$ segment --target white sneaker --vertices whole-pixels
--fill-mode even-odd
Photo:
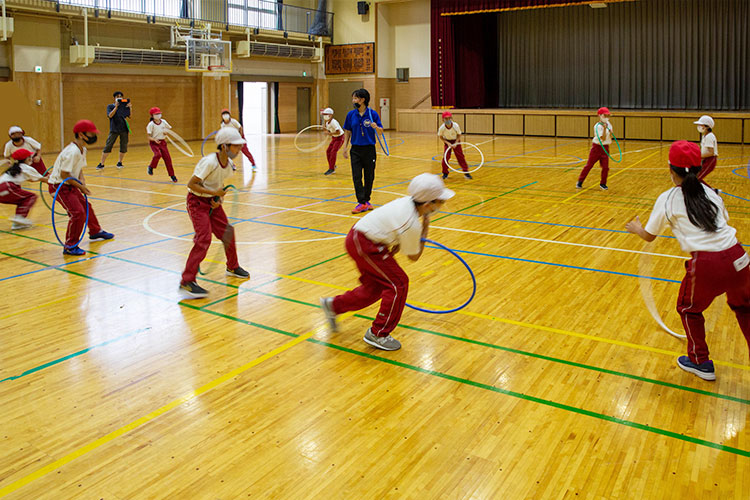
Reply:
[[[336,315],[333,309],[333,297],[321,297],[320,300],[321,308],[329,324],[329,328],[331,332],[337,332],[338,330],[336,320]]]
[[[363,339],[365,342],[377,348],[388,351],[393,351],[397,350],[401,348],[401,343],[393,337],[389,335],[385,337],[379,337],[375,336],[369,327]]]
[[[25,217],[21,216],[15,216],[12,220],[13,224],[12,225],[11,230],[20,230],[29,228],[34,224],[31,220]]]

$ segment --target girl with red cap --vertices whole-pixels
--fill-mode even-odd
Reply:
[[[626,229],[647,241],[652,241],[669,226],[684,252],[691,252],[692,258],[685,263],[686,272],[680,289],[677,306],[687,337],[687,356],[681,356],[676,360],[679,367],[705,380],[715,380],[714,366],[706,342],[703,312],[717,296],[726,293],[729,306],[734,312],[750,349],[750,259],[736,237],[736,230],[727,224],[728,214],[721,198],[717,193],[698,179],[701,168],[701,150],[696,144],[685,141],[677,141],[671,145],[669,153],[670,176],[676,186],[661,194],[658,198],[647,224],[643,227],[638,217],[626,224]]]
[[[16,205],[15,215],[11,230],[23,229],[31,227],[32,223],[27,217],[37,198],[36,194],[21,189],[20,184],[25,181],[36,181],[47,182],[47,178],[43,177],[38,171],[31,167],[34,153],[25,149],[16,149],[11,156],[13,163],[0,177],[0,203]]]
[[[47,169],[41,157],[41,144],[31,137],[25,135],[25,131],[20,126],[12,126],[9,130],[9,136],[11,140],[5,144],[4,153],[5,159],[9,159],[16,150],[23,149],[33,152],[32,165],[40,174],[44,175]]]
[[[238,121],[231,117],[230,110],[226,108],[222,110],[221,115],[222,120],[220,124],[220,128],[231,127],[237,129],[243,139],[245,139],[243,127]],[[246,142],[242,147],[241,151],[244,156],[250,161],[253,171],[257,167],[253,157],[248,148]]]
[[[613,128],[609,122],[610,114],[610,110],[605,107],[601,107],[597,112],[599,120],[594,127],[594,136],[592,141],[592,145],[587,162],[579,177],[575,188],[580,189],[583,187],[583,183],[592,167],[599,161],[602,170],[601,174],[600,187],[603,190],[607,190],[607,179],[609,168],[609,146],[612,141]]]
[[[170,154],[167,145],[166,134],[172,127],[166,120],[162,119],[162,113],[159,107],[153,107],[149,110],[150,116],[150,120],[146,128],[150,146],[154,154],[147,170],[149,175],[153,175],[153,171],[158,164],[159,160],[163,158],[168,173],[172,181],[176,183],[177,179],[175,175]]]
[[[82,194],[90,195],[91,191],[87,188],[82,169],[86,166],[87,145],[93,145],[98,139],[98,131],[94,123],[88,120],[80,120],[73,128],[74,138],[72,142],[61,151],[52,167],[48,182],[50,195],[57,193],[57,200],[63,208],[67,211],[69,218],[63,255],[83,256],[86,252],[77,246],[86,222],[86,214],[88,208],[88,226],[90,241],[107,240],[114,238],[113,234],[102,230],[91,204],[86,201]],[[65,184],[57,191],[58,185]]]
[[[445,179],[449,176],[449,168],[447,160],[450,160],[451,151],[455,151],[456,158],[465,174],[466,179],[472,179],[472,177],[468,172],[468,166],[459,143],[461,142],[461,130],[457,123],[452,121],[452,113],[446,110],[442,115],[444,122],[440,127],[438,131],[438,137],[444,142],[444,152],[442,162],[442,178]],[[446,155],[445,151],[448,151]]]

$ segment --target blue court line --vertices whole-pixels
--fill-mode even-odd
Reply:
[[[501,158],[494,160],[490,160],[485,162],[485,166],[488,163],[492,163],[508,159],[526,156],[527,155],[533,153],[564,146],[579,142],[580,140],[570,141],[563,143],[550,146],[535,150],[525,152],[525,153],[509,156],[505,156]],[[434,161],[442,161],[443,154],[442,156],[438,155],[433,156],[432,159]],[[438,156],[440,156],[441,160],[437,160]],[[536,166],[534,165],[528,165],[531,166]]]
[[[720,193],[723,194],[736,198],[746,201],[750,202],[750,199],[745,198],[735,195],[734,195],[722,190],[720,190]]]
[[[747,172],[750,172],[750,160],[748,166],[749,167],[739,167],[737,168],[732,170],[732,173],[738,176],[743,178],[748,179],[748,176],[739,174],[738,171],[742,169],[743,170]]]
[[[92,346],[41,365],[38,366],[25,371],[19,375],[8,377],[4,379],[0,379],[0,383],[15,380],[42,370],[60,363],[72,358],[82,355],[96,348],[102,347],[151,329],[151,327],[145,327],[114,338]]]

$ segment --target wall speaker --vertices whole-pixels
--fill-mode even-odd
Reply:
[[[369,5],[368,2],[364,1],[358,1],[357,4],[357,10],[359,15],[363,15],[367,14],[369,9]]]

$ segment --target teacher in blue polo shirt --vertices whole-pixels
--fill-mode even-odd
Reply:
[[[347,159],[351,153],[352,177],[358,203],[351,213],[361,213],[373,209],[370,201],[376,165],[376,131],[383,132],[382,124],[379,115],[373,110],[369,108],[370,94],[366,89],[358,89],[352,93],[352,102],[355,109],[351,110],[347,115],[343,128],[345,132],[345,140],[343,156]],[[348,148],[351,140],[351,149]]]

